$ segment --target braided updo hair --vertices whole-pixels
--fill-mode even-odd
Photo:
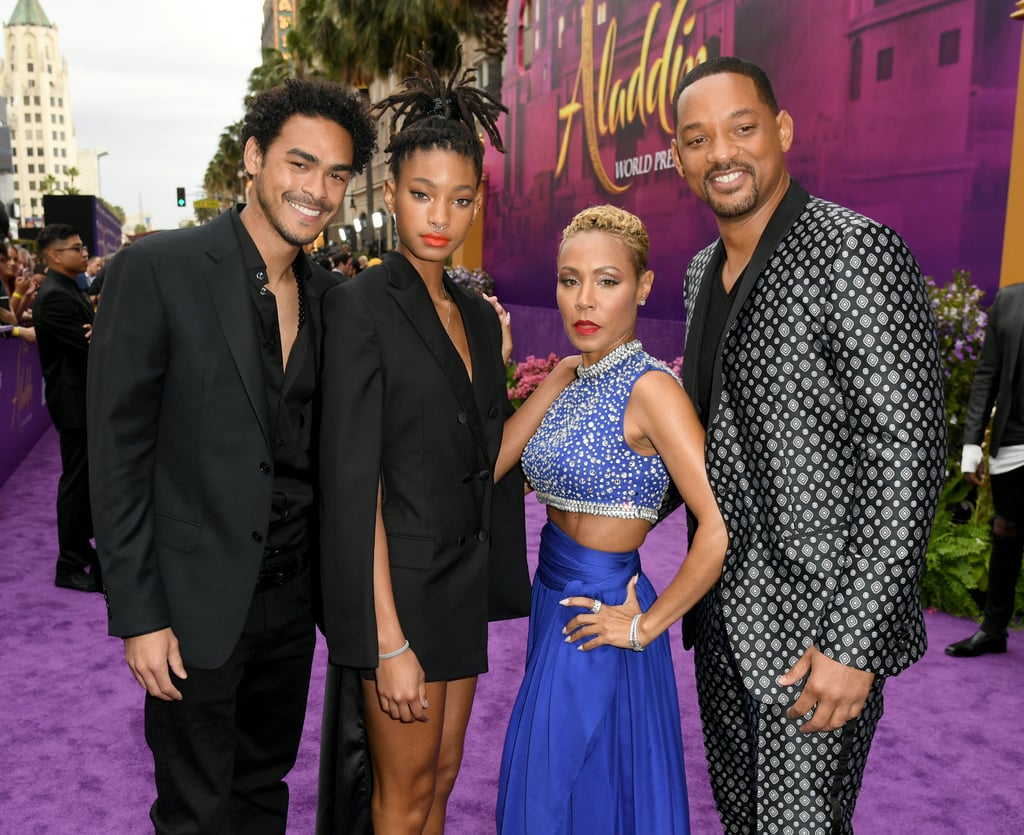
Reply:
[[[559,251],[570,237],[580,232],[591,231],[601,231],[621,241],[626,247],[638,277],[648,269],[649,237],[645,226],[639,217],[623,209],[606,204],[585,209],[576,214],[563,231]]]
[[[476,126],[477,121],[489,137],[494,148],[503,154],[505,150],[497,125],[498,114],[509,111],[500,101],[485,91],[474,86],[477,71],[470,67],[460,73],[462,60],[460,48],[455,69],[446,83],[433,65],[431,52],[422,51],[419,57],[410,56],[415,66],[414,72],[405,78],[400,89],[375,105],[372,111],[382,116],[390,109],[392,113],[390,124],[392,135],[384,153],[390,154],[389,167],[393,178],[397,178],[401,163],[418,151],[438,148],[459,153],[474,161],[478,184],[483,172],[483,146],[477,137]],[[395,131],[400,120],[401,128]]]

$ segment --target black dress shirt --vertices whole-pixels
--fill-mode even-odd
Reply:
[[[231,213],[236,233],[240,244],[250,287],[254,321],[260,348],[269,418],[270,441],[272,445],[274,490],[264,558],[307,547],[307,530],[314,494],[313,487],[314,473],[311,452],[311,430],[316,379],[315,358],[310,326],[305,321],[305,286],[310,268],[305,256],[300,250],[293,264],[299,303],[299,329],[285,368],[283,358],[276,300],[267,286],[267,271],[263,259],[240,219],[239,212],[237,208]]]

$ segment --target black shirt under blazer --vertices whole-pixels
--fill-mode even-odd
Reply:
[[[382,262],[326,294],[324,308],[323,410],[320,441],[322,578],[325,628],[332,663],[364,669],[377,667],[379,653],[399,647],[378,647],[373,591],[373,553],[378,482],[383,484],[383,514],[395,600],[401,625],[429,680],[450,680],[486,671],[487,620],[528,614],[529,580],[525,557],[522,479],[518,468],[495,487],[492,476],[506,416],[511,413],[500,350],[500,326],[492,307],[444,277],[444,287],[462,315],[473,364],[472,380],[438,317],[424,282],[405,257],[393,251]]]
[[[810,644],[843,664],[884,676],[896,674],[922,656],[927,644],[919,594],[919,581],[934,513],[945,476],[945,419],[942,372],[928,296],[916,261],[895,232],[848,209],[810,196],[794,182],[774,213],[748,265],[718,344],[709,415],[704,415],[708,475],[731,537],[720,583],[715,586],[733,653],[748,690],[761,701],[787,702],[795,692],[776,683]],[[696,404],[698,355],[710,282],[717,279],[723,245],[720,239],[696,255],[687,270],[685,292],[688,325],[683,377]]]
[[[274,482],[266,390],[245,262],[231,218],[226,212],[207,225],[159,234],[136,242],[111,260],[91,346],[92,359],[88,390],[90,478],[97,543],[107,591],[110,634],[127,637],[173,627],[186,664],[209,670],[223,665],[237,643],[252,599],[267,537]],[[311,263],[306,286],[306,327],[312,328],[311,344],[319,345],[321,298],[336,282],[327,271]],[[315,529],[310,534],[315,559]]]

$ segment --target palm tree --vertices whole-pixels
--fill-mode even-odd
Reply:
[[[208,196],[228,203],[232,202],[238,197],[240,190],[242,163],[242,150],[240,138],[243,123],[239,121],[226,128],[219,138],[217,151],[208,165],[204,178],[203,184]]]
[[[304,0],[298,5],[293,27],[288,34],[289,61],[278,50],[264,50],[262,64],[250,73],[249,96],[281,83],[285,78],[321,75],[358,88],[368,100],[370,82],[393,74],[404,76],[411,71],[410,56],[416,55],[423,46],[430,50],[439,71],[453,70],[461,34],[477,37],[488,63],[488,91],[500,99],[502,62],[506,49],[506,0],[381,0],[371,3],[361,0]],[[225,147],[223,134],[217,152],[208,167],[204,183],[209,194],[234,193],[235,180],[230,171],[233,164],[236,173],[241,163],[241,147]],[[367,168],[367,211],[373,213],[372,168]],[[240,133],[232,126],[224,133]]]
[[[502,83],[501,68],[507,49],[507,0],[455,0],[448,4],[450,17],[458,30],[477,39],[487,66],[487,80],[486,89],[491,95],[500,100]]]
[[[303,77],[306,73],[303,65],[294,61],[289,61],[279,50],[265,47],[262,51],[262,63],[250,73],[248,81],[248,92],[250,96],[272,88],[284,82],[289,77]]]
[[[74,180],[80,173],[76,166],[68,168],[66,173],[69,178],[69,182],[65,189],[65,193],[69,195],[76,195],[80,193],[80,189],[74,185]]]

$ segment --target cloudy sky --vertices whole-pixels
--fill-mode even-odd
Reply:
[[[102,197],[133,215],[140,210],[151,217],[155,228],[174,227],[192,211],[176,208],[176,187],[184,186],[190,201],[201,196],[202,175],[215,152],[221,130],[242,116],[248,75],[259,63],[263,0],[210,0],[200,3],[165,0],[39,0],[48,18],[58,27],[60,49],[69,69],[71,104],[79,148],[105,148],[109,154],[100,163]],[[0,0],[4,24],[10,20],[16,0]]]

